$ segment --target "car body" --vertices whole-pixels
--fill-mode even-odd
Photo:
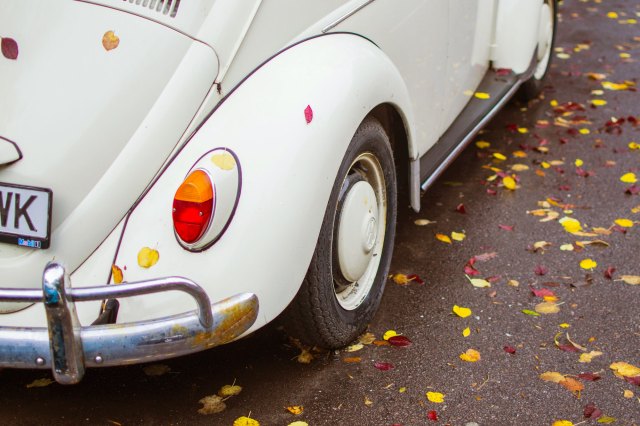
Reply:
[[[0,188],[3,222],[0,249],[0,366],[19,368],[50,368],[60,383],[77,383],[88,366],[122,365],[173,357],[229,342],[260,328],[280,315],[297,295],[312,262],[332,191],[351,141],[366,117],[374,117],[392,142],[398,180],[414,209],[420,209],[420,190],[426,188],[485,123],[525,82],[540,80],[546,71],[553,38],[554,2],[539,0],[325,0],[321,1],[199,0],[8,0],[0,3],[0,31],[4,57],[0,57]],[[212,219],[197,230],[194,243],[181,239],[174,220],[178,203],[186,179],[197,170],[211,182]],[[44,204],[36,208],[23,203],[31,189]],[[25,217],[28,209],[39,224],[31,235]],[[395,217],[375,215],[372,224],[395,221]],[[368,229],[363,235],[374,243],[378,231]],[[358,220],[366,213],[353,208]]]

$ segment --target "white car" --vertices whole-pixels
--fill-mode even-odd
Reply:
[[[382,297],[392,253],[397,208],[420,209],[420,192],[436,179],[475,134],[517,91],[532,98],[540,90],[552,49],[556,21],[554,0],[3,0],[0,5],[0,288],[0,367],[51,369],[58,383],[77,383],[87,368],[138,363],[179,356],[229,342],[260,328],[283,313],[292,334],[311,344],[333,349],[348,344],[366,328]]]

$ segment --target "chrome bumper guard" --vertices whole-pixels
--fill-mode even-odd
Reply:
[[[0,302],[43,302],[49,328],[0,327],[0,367],[17,368],[51,368],[55,380],[62,384],[75,384],[81,380],[87,367],[119,366],[160,360],[192,353],[228,342],[245,332],[256,320],[259,307],[256,295],[249,293],[242,293],[211,305],[204,288],[185,278],[171,277],[114,285],[78,288],[71,288],[69,278],[61,264],[52,261],[44,268],[42,289],[0,289]],[[75,309],[75,302],[91,301],[136,296],[173,290],[185,292],[194,298],[198,306],[197,310],[173,316],[133,323],[80,326]]]

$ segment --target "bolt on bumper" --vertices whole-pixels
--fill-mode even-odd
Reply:
[[[63,266],[51,261],[44,269],[42,289],[0,289],[0,302],[44,302],[48,328],[0,327],[0,368],[51,368],[54,377],[60,384],[75,384],[81,380],[87,367],[119,366],[172,358],[199,351],[231,341],[249,329],[256,319],[259,307],[257,295],[249,293],[242,293],[212,304],[203,288],[186,278],[171,277],[114,285],[78,288],[71,288],[69,279]],[[185,292],[194,298],[198,306],[198,310],[176,315],[133,323],[80,326],[75,309],[75,302],[89,301],[136,296],[173,290]]]

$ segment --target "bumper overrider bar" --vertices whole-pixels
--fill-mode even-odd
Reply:
[[[63,266],[56,262],[51,262],[44,268],[42,289],[0,289],[0,302],[44,302],[48,328],[0,327],[0,367],[15,368],[50,368],[56,381],[62,384],[76,384],[82,379],[86,367],[100,367],[126,365],[171,358],[195,352],[228,342],[245,332],[256,320],[259,307],[256,294],[242,293],[212,304],[203,288],[192,281],[181,277],[171,277],[106,286],[71,288],[69,278]],[[92,301],[128,297],[175,290],[185,292],[194,298],[198,306],[197,310],[177,315],[133,323],[80,326],[75,307],[75,302]]]

